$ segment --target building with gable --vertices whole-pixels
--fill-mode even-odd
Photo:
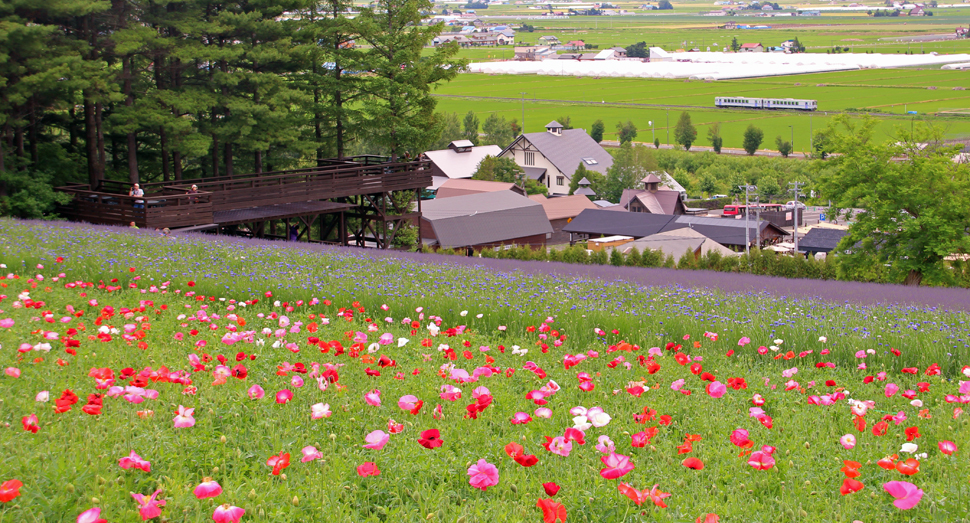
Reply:
[[[588,169],[605,175],[613,162],[613,157],[582,129],[564,129],[558,122],[554,121],[546,125],[546,132],[528,133],[522,134],[500,153],[500,157],[511,158],[526,171],[528,177],[545,185],[550,196],[565,195],[569,193],[571,177],[581,163]]]

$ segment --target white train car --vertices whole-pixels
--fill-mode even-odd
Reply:
[[[715,107],[733,108],[731,107],[762,109],[781,109],[811,111],[817,110],[817,100],[785,98],[787,99],[762,98],[740,97],[715,97]]]

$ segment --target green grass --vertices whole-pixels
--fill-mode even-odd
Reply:
[[[728,296],[707,289],[639,288],[622,282],[490,272],[473,268],[388,259],[351,250],[322,253],[207,237],[160,238],[148,232],[109,232],[72,225],[0,221],[0,261],[13,279],[0,280],[0,319],[14,319],[15,326],[0,329],[0,366],[21,368],[20,378],[1,377],[3,480],[22,480],[21,496],[0,506],[1,522],[63,522],[96,505],[108,521],[138,521],[136,506],[129,494],[162,490],[164,521],[209,522],[215,506],[226,503],[245,508],[244,522],[347,521],[540,521],[541,483],[555,480],[563,489],[555,498],[567,508],[569,521],[690,521],[712,511],[728,522],[817,521],[966,522],[968,416],[955,418],[943,395],[956,393],[960,367],[968,362],[966,314],[911,307],[864,307],[758,295]],[[184,384],[148,382],[160,397],[136,405],[119,398],[104,398],[104,413],[90,417],[79,408],[95,390],[90,368],[191,370],[188,354],[226,355],[232,367],[237,353],[250,354],[247,378],[213,384],[214,361],[191,375],[197,394],[184,394]],[[637,467],[621,479],[643,490],[658,483],[670,507],[636,506],[617,492],[617,480],[603,480],[596,439],[606,434]],[[637,355],[676,342],[720,381],[743,376],[748,387],[712,399],[700,378],[663,350],[656,375],[637,364]],[[569,408],[601,406],[614,418],[607,426],[586,430],[586,442],[565,458],[546,452],[539,444],[573,424]],[[806,396],[842,390],[851,398],[876,401],[867,418],[870,428],[882,415],[905,412],[909,418],[880,437],[855,430],[845,399],[831,406],[808,406]],[[366,346],[384,332],[410,341],[378,350],[396,361],[396,367],[380,368],[348,354],[322,353],[308,339],[334,340],[349,348],[356,331],[368,334]],[[470,370],[485,365],[488,355],[503,374],[463,385],[462,399],[454,404],[438,398],[442,364]],[[876,467],[875,461],[898,451],[907,426],[920,427],[921,472],[910,477]],[[277,370],[283,363],[338,363],[341,386],[319,391],[313,378],[297,388]],[[775,468],[762,472],[749,467],[728,438],[738,428],[747,429],[756,446],[777,446]],[[532,413],[537,407],[524,396],[551,379],[562,387],[548,402],[554,416],[515,426],[508,421],[516,411]],[[893,480],[912,481],[926,494],[913,510],[898,511],[880,485]],[[672,418],[646,448],[631,448],[629,435],[658,424],[633,422],[645,406]],[[64,335],[84,324],[74,356],[57,340],[49,352],[17,353],[17,346],[41,343],[44,330]],[[499,468],[499,483],[485,492],[469,487],[466,467],[483,458]],[[382,451],[361,449],[366,433],[386,429],[389,417],[406,425]],[[860,462],[864,490],[844,497],[839,494],[844,458]],[[889,381],[914,390],[918,381],[928,382],[930,391],[919,395],[928,418],[899,394],[887,399],[882,390]],[[45,389],[56,399],[65,388],[77,392],[82,401],[61,415],[34,396]],[[495,400],[476,420],[462,417],[475,386],[487,386]],[[110,341],[90,339],[98,325],[122,329],[130,323],[146,344],[144,351],[115,333]],[[523,469],[502,448],[514,440],[539,457],[538,465]],[[763,395],[774,426],[769,430],[747,415],[754,393]],[[196,500],[191,490],[208,475],[225,489],[216,499]],[[151,472],[120,469],[117,460],[133,450],[152,463]],[[177,405],[195,408],[196,426],[175,430],[171,420]],[[419,431],[440,428],[444,446],[430,451],[416,444]],[[414,393],[426,403],[417,416],[398,409],[397,398]],[[281,451],[291,453],[291,466],[273,477],[265,460]],[[784,390],[782,370],[794,367],[804,392]],[[902,374],[901,367],[927,368],[932,362],[942,365],[942,376]],[[283,315],[303,326],[278,338],[260,330],[276,331]],[[564,354],[599,352],[568,371],[562,367]],[[255,334],[230,346],[220,341],[230,327]],[[41,419],[37,435],[22,431],[19,420],[32,412]],[[300,449],[309,444],[324,452],[323,459],[300,464]],[[328,402],[334,416],[311,421],[310,404]],[[360,479],[354,468],[364,462],[376,462],[382,475]],[[676,452],[686,433],[703,437],[686,457]],[[560,348],[540,336],[543,323],[566,337]],[[940,454],[935,443],[951,440],[960,448],[953,458]],[[856,433],[860,444],[850,452],[838,445],[839,436]],[[586,393],[578,388],[577,372],[588,372],[596,388]],[[383,407],[365,405],[364,392],[381,389]],[[638,398],[623,390],[640,379],[651,389]],[[704,470],[687,470],[680,462],[688,456],[704,460]],[[290,404],[275,404],[273,395],[284,388],[295,393]],[[521,368],[530,359],[549,373],[545,379]],[[856,351],[869,349],[868,370],[857,370]],[[637,352],[611,351],[622,339],[643,347]],[[247,399],[247,390],[257,383],[267,391],[262,400]],[[863,376],[888,372],[888,381],[863,384]],[[779,352],[756,353],[776,339],[785,340]],[[417,320],[420,306],[424,315],[417,330],[401,324],[405,317]],[[280,339],[297,344],[299,353],[271,346]],[[692,396],[671,391],[670,385],[681,378]],[[457,361],[444,359],[440,344],[455,348]],[[432,337],[427,325],[440,316],[441,334]],[[25,309],[23,291],[42,305]],[[445,330],[465,325],[465,333],[448,338]],[[342,307],[356,312],[349,322],[337,315]],[[430,412],[440,402],[445,417],[436,420]],[[526,356],[512,355],[513,344],[530,350]],[[366,376],[364,368],[379,368],[380,377]],[[795,355],[789,360],[772,358],[789,350]],[[93,283],[90,287],[64,286],[77,281]]]

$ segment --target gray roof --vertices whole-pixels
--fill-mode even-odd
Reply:
[[[494,145],[470,147],[472,142],[468,142],[469,151],[460,153],[451,148],[447,149],[425,152],[427,156],[443,174],[449,178],[465,178],[470,177],[477,171],[479,163],[487,156],[498,156],[501,152],[501,148]]]
[[[430,223],[440,246],[445,248],[470,246],[510,240],[541,234],[549,234],[553,231],[542,205],[530,199],[510,191],[498,191],[441,199],[435,199],[422,202],[422,217]]]
[[[585,177],[583,177],[578,183],[579,186],[587,186],[591,185],[591,182]]]
[[[719,218],[699,217],[687,215],[667,215],[663,214],[615,212],[603,209],[589,209],[582,212],[561,230],[565,232],[581,233],[597,236],[621,235],[641,238],[662,232],[685,228],[691,228],[722,245],[745,246],[745,220],[739,220]],[[785,235],[784,231],[764,220],[757,224],[752,219],[749,223],[749,234],[752,242],[757,238],[759,225],[762,232],[769,230],[779,235]]]
[[[583,186],[576,189],[573,194],[575,195],[592,196],[596,196],[596,193],[591,188],[587,186]]]
[[[589,157],[595,159],[598,163],[584,166],[588,169],[604,174],[613,163],[613,157],[582,129],[563,130],[561,136],[546,132],[527,133],[519,136],[515,141],[503,150],[503,154],[521,140],[527,140],[561,172],[567,176],[572,176],[583,158]]]
[[[541,180],[546,173],[547,169],[539,167],[529,167],[527,166],[522,168],[525,174],[528,179],[537,180]]]
[[[681,228],[652,235],[618,247],[625,253],[635,247],[641,252],[647,249],[662,251],[666,255],[671,255],[678,260],[687,252],[693,253],[699,251],[702,256],[712,251],[716,251],[723,256],[735,256],[737,253],[714,241],[693,229]]]
[[[809,230],[803,237],[799,238],[799,250],[809,252],[822,252],[826,253],[836,249],[838,244],[844,236],[849,233],[845,230],[817,227]]]
[[[564,126],[558,122],[554,120],[553,121],[549,123],[544,127],[548,128],[561,128]]]
[[[629,205],[633,199],[637,199],[647,208],[650,213],[659,214],[683,214],[685,210],[682,203],[679,192],[663,189],[653,192],[646,190],[624,189],[619,204],[625,208],[629,209]]]

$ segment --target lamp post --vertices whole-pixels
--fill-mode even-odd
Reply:
[[[793,125],[789,125],[789,126],[791,133],[791,154],[794,154],[794,149],[793,130]]]
[[[752,185],[743,185],[738,188],[745,190],[745,237],[746,241],[745,248],[745,252],[748,257],[749,264],[750,262],[750,238],[749,215],[749,197],[752,190],[757,190],[757,187]],[[759,231],[760,233],[760,226]]]
[[[655,130],[653,121],[648,121],[648,125],[652,126],[651,127],[652,133],[652,138],[654,142],[656,140],[655,135]]]

